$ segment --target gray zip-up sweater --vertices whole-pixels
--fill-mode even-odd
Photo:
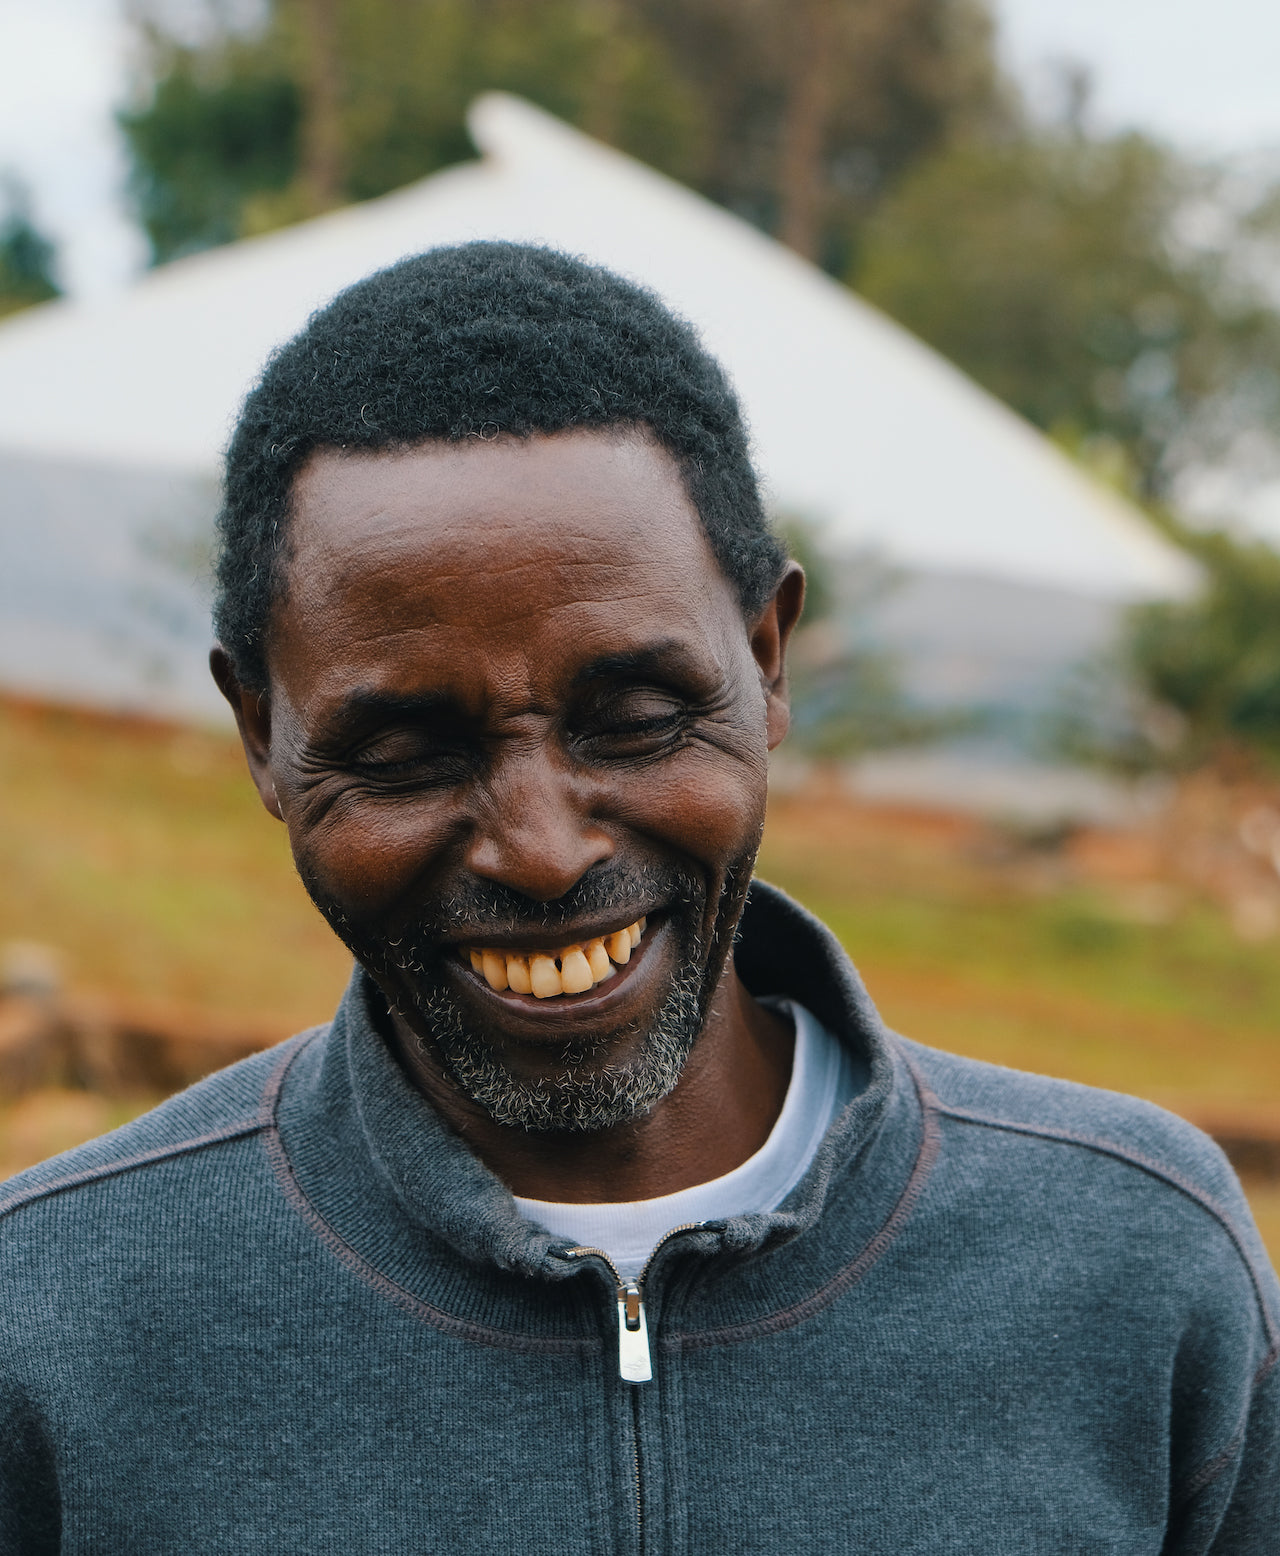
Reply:
[[[1280,1552],[1278,1289],[1233,1176],[1214,1144],[1182,1122],[1144,1103],[942,1055],[886,1033],[833,937],[782,895],[757,884],[745,918],[737,965],[754,992],[792,994],[869,1061],[870,1082],[834,1125],[809,1173],[782,1208],[672,1235],[623,1304],[607,1265],[522,1222],[508,1193],[409,1085],[382,1039],[376,990],[357,974],[333,1024],[215,1075],[137,1122],[0,1186],[0,1551],[24,1553],[498,1553],[864,1553],[868,1556]],[[619,1377],[619,1310],[626,1353],[648,1346],[653,1379],[633,1384]]]

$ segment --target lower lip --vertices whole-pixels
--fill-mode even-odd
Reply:
[[[563,994],[543,999],[509,990],[494,991],[484,978],[468,966],[454,962],[454,970],[472,990],[514,1014],[546,1021],[556,1021],[597,1014],[639,990],[632,985],[645,982],[644,973],[654,946],[662,941],[667,930],[667,920],[656,923],[651,916],[646,930],[627,963],[615,969],[614,974],[589,990],[578,994]]]

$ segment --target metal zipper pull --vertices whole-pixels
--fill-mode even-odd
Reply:
[[[653,1374],[646,1315],[641,1290],[641,1283],[650,1268],[657,1253],[670,1239],[687,1232],[700,1230],[712,1224],[707,1222],[686,1223],[671,1229],[656,1244],[637,1279],[624,1281],[616,1265],[605,1250],[596,1247],[582,1246],[553,1250],[561,1257],[572,1259],[595,1257],[605,1264],[612,1273],[616,1283],[619,1343],[619,1372],[623,1380],[635,1383],[651,1381]]]
[[[632,1383],[640,1383],[652,1380],[652,1368],[645,1310],[638,1282],[633,1280],[619,1286],[617,1296],[619,1335],[619,1366],[621,1378]]]

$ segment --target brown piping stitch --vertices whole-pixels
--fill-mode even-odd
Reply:
[[[270,1113],[261,1104],[255,1115],[226,1124],[220,1129],[91,1167],[50,1182],[25,1189],[6,1202],[0,1202],[0,1216],[45,1197],[173,1157],[254,1133],[270,1125]],[[269,1095],[274,1099],[283,1076],[298,1049],[322,1029],[314,1028],[282,1044],[283,1055],[269,1078],[263,1101]]]
[[[0,1202],[0,1217],[40,1199],[176,1156],[258,1132],[260,1126],[255,1118],[226,1125],[223,1129],[200,1136],[187,1138],[152,1150],[98,1165],[50,1182],[26,1189],[5,1202]]]
[[[1255,1388],[1263,1381],[1280,1354],[1280,1331],[1264,1297],[1261,1276],[1239,1230],[1229,1212],[1201,1189],[1174,1169],[1127,1147],[1048,1125],[1036,1125],[995,1118],[939,1101],[937,1105],[940,1112],[959,1121],[1058,1141],[1109,1155],[1165,1181],[1198,1203],[1218,1220],[1231,1239],[1250,1277],[1270,1347],[1253,1379]]]
[[[1186,1487],[1178,1494],[1178,1506],[1183,1507],[1221,1476],[1239,1452],[1246,1433],[1246,1425],[1242,1425],[1227,1445],[1189,1477]]]
[[[282,1045],[280,1059],[270,1073],[261,1095],[257,1115],[259,1127],[267,1131],[276,1127],[276,1117],[280,1096],[285,1078],[302,1050],[330,1030],[327,1023],[307,1029]]]
[[[855,1258],[815,1293],[800,1302],[758,1320],[702,1331],[662,1337],[658,1347],[666,1354],[749,1340],[785,1331],[801,1323],[829,1306],[866,1274],[899,1235],[917,1204],[937,1157],[942,1138],[933,1104],[935,1100],[911,1060],[903,1053],[903,1059],[911,1073],[922,1110],[922,1133],[917,1157],[904,1190],[883,1225]]]
[[[378,1270],[357,1251],[326,1221],[306,1196],[289,1163],[276,1118],[280,1095],[288,1069],[303,1047],[301,1041],[269,1081],[263,1095],[263,1113],[269,1118],[263,1134],[267,1157],[286,1200],[315,1235],[346,1268],[400,1310],[453,1337],[510,1350],[548,1354],[592,1354],[601,1351],[603,1342],[598,1338],[574,1339],[519,1335],[455,1317],[414,1295]],[[323,1028],[302,1036],[309,1040],[323,1032]]]

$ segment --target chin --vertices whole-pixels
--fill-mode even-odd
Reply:
[[[726,873],[710,923],[705,879],[674,865],[590,872],[559,902],[542,906],[480,880],[450,897],[451,919],[436,911],[394,928],[354,920],[299,867],[314,903],[410,1028],[421,1053],[457,1090],[499,1125],[539,1133],[587,1133],[643,1119],[678,1084],[728,960],[754,857],[754,849]],[[508,942],[514,960],[519,943],[553,949],[571,935],[600,931],[607,943],[637,919],[645,926],[624,965],[612,967],[594,986],[540,998],[487,976],[470,950]]]
[[[412,1024],[421,1051],[437,1061],[456,1088],[500,1125],[538,1133],[589,1133],[631,1123],[643,1117],[675,1088],[705,1020],[708,991],[707,969],[686,964],[667,984],[664,998],[656,1008],[616,1029],[568,1035],[545,1059],[550,1061],[541,1073],[530,1073],[533,1064],[514,1065],[504,1056],[505,1045],[473,1019],[443,979],[421,989],[414,1001]],[[527,1046],[520,1057],[530,1058]]]

